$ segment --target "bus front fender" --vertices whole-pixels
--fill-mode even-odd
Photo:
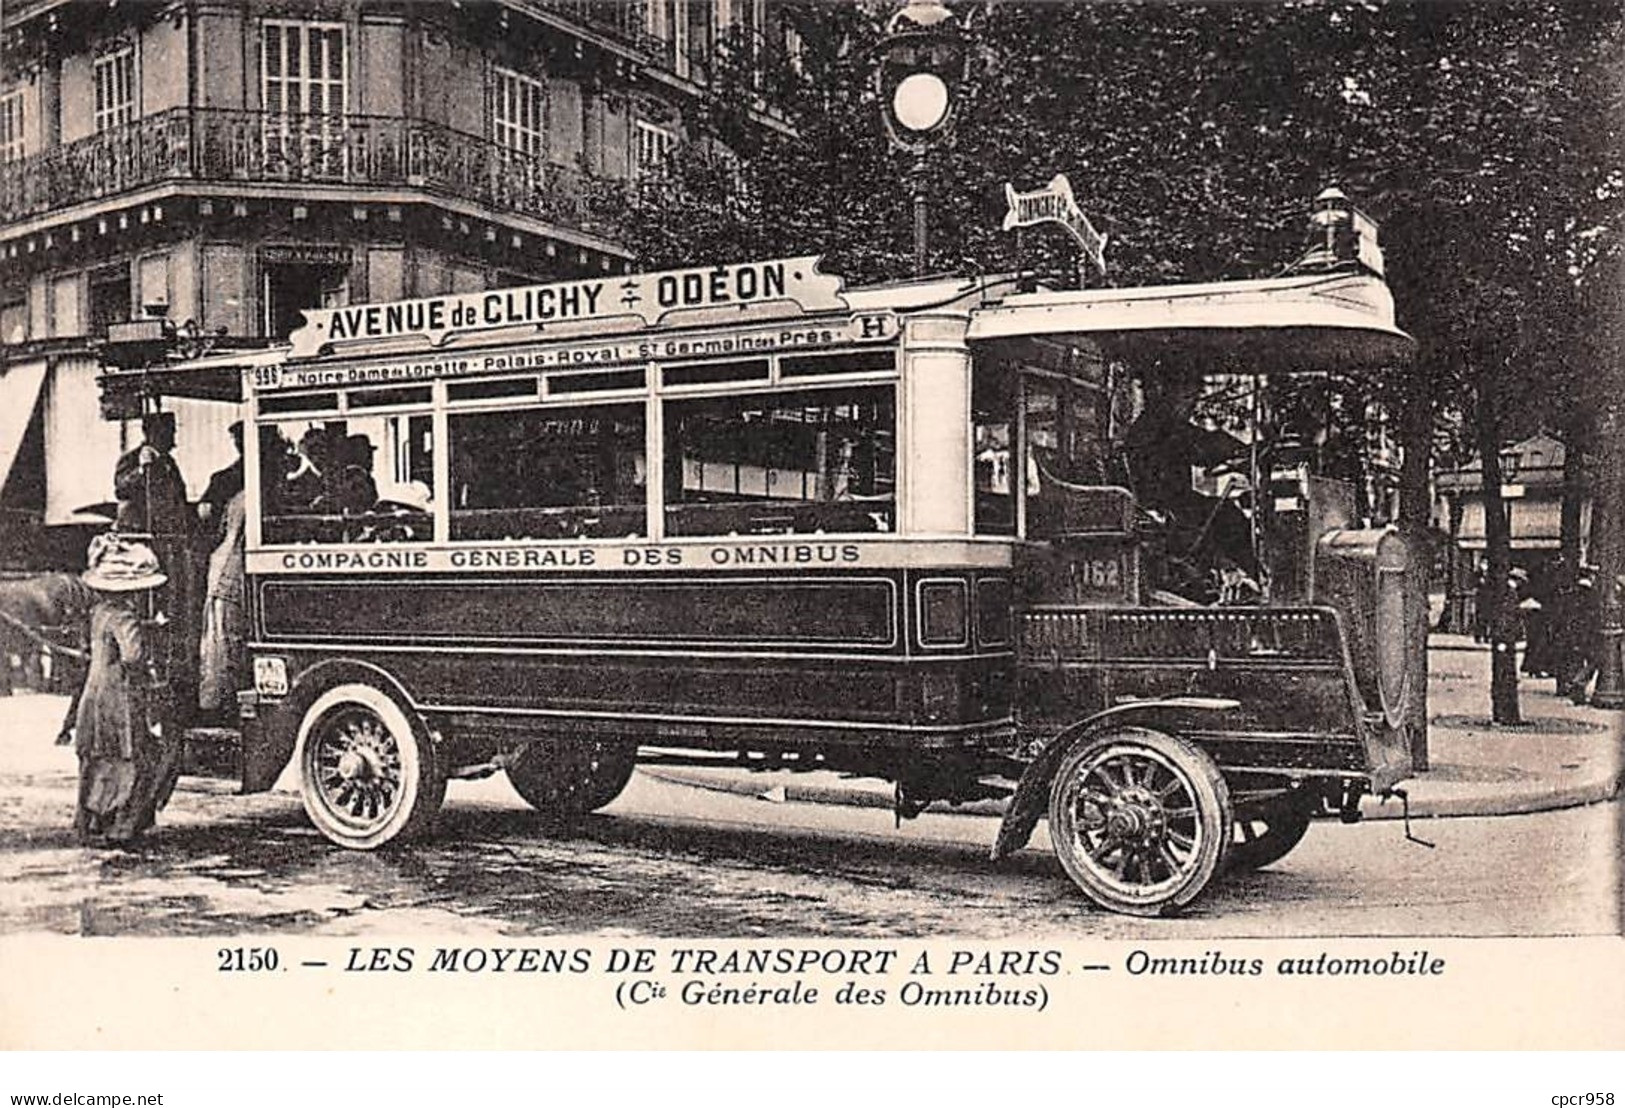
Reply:
[[[318,662],[298,674],[286,699],[274,705],[261,705],[253,741],[244,744],[242,793],[264,792],[271,789],[294,755],[301,721],[309,708],[322,693],[340,684],[357,683],[372,685],[391,697],[407,712],[416,713],[413,701],[395,678],[385,670],[373,664],[353,659],[339,658]]]
[[[1240,706],[1234,699],[1203,697],[1168,697],[1126,702],[1093,714],[1067,727],[1053,737],[1025,770],[1003,818],[991,855],[996,862],[1025,846],[1046,808],[1054,776],[1067,756],[1080,745],[1108,733],[1123,722],[1155,725],[1159,718],[1174,713],[1184,714],[1194,711],[1227,711]]]

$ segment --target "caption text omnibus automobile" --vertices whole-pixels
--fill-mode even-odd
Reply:
[[[1123,382],[1218,373],[1366,372],[1404,360],[1410,349],[1380,275],[1354,264],[1270,280],[1146,288],[1022,292],[1014,279],[936,279],[849,289],[804,257],[312,311],[287,348],[105,373],[104,401],[127,411],[180,395],[234,403],[245,421],[247,637],[239,728],[190,730],[192,760],[224,767],[249,792],[266,790],[295,758],[310,819],[333,843],[365,850],[427,831],[451,779],[504,771],[522,797],[553,820],[582,815],[615,799],[639,758],[865,774],[892,781],[900,818],[936,802],[1010,796],[994,856],[1021,848],[1043,815],[1063,868],[1096,903],[1131,914],[1169,913],[1189,904],[1223,868],[1265,866],[1293,848],[1314,814],[1356,819],[1361,795],[1388,790],[1409,773],[1401,619],[1406,553],[1395,534],[1359,530],[1332,482],[1274,502],[1267,600],[1246,606],[1191,603],[1167,567],[1189,564],[1213,527],[1178,540],[1166,514],[1136,502],[1135,474],[1111,467],[1113,394]]]

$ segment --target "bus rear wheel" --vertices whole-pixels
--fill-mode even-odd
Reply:
[[[636,767],[637,745],[627,740],[582,738],[578,739],[538,739],[526,745],[507,766],[507,775],[521,797],[551,821],[568,822],[610,804],[622,792]]]
[[[302,803],[320,833],[336,844],[353,849],[370,849],[421,835],[430,828],[444,799],[445,781],[432,742],[423,723],[382,690],[362,682],[337,686],[319,695],[304,714],[299,731]]]
[[[1225,866],[1232,871],[1243,872],[1260,869],[1282,859],[1303,840],[1311,821],[1311,800],[1290,796],[1275,801],[1255,811],[1237,814],[1233,839],[1226,857]]]
[[[1052,783],[1048,825],[1056,854],[1069,876],[1093,901],[1113,911],[1142,916],[1171,915],[1195,901],[1219,870],[1230,841],[1232,819],[1228,788],[1212,758],[1187,742],[1155,730],[1126,728],[1086,741],[1064,759]]]

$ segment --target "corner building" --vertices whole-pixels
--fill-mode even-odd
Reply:
[[[797,44],[769,0],[553,0],[430,3],[228,0],[2,0],[0,33],[0,566],[72,565],[95,518],[77,509],[110,500],[113,462],[140,439],[138,426],[98,418],[98,347],[111,323],[157,316],[219,348],[272,344],[300,326],[302,310],[626,272],[634,259],[618,233],[641,188],[657,187],[663,160],[690,136],[689,122],[727,54],[751,80],[795,59]],[[178,459],[193,497],[233,453],[222,415],[178,402]],[[758,97],[756,123],[784,130],[773,104]]]

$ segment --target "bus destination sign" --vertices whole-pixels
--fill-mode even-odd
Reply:
[[[280,390],[342,387],[507,373],[579,369],[660,361],[805,351],[894,340],[901,328],[893,312],[859,312],[843,320],[808,322],[785,321],[775,325],[719,331],[687,331],[586,342],[509,346],[465,353],[445,353],[423,357],[384,359],[335,365],[297,364],[254,366],[253,389],[261,393]]]
[[[290,336],[294,358],[317,356],[328,344],[418,338],[439,346],[451,335],[622,318],[654,328],[674,313],[741,311],[769,303],[801,313],[846,310],[840,278],[818,272],[818,254],[775,260],[584,279],[393,302],[306,311],[306,324]]]

